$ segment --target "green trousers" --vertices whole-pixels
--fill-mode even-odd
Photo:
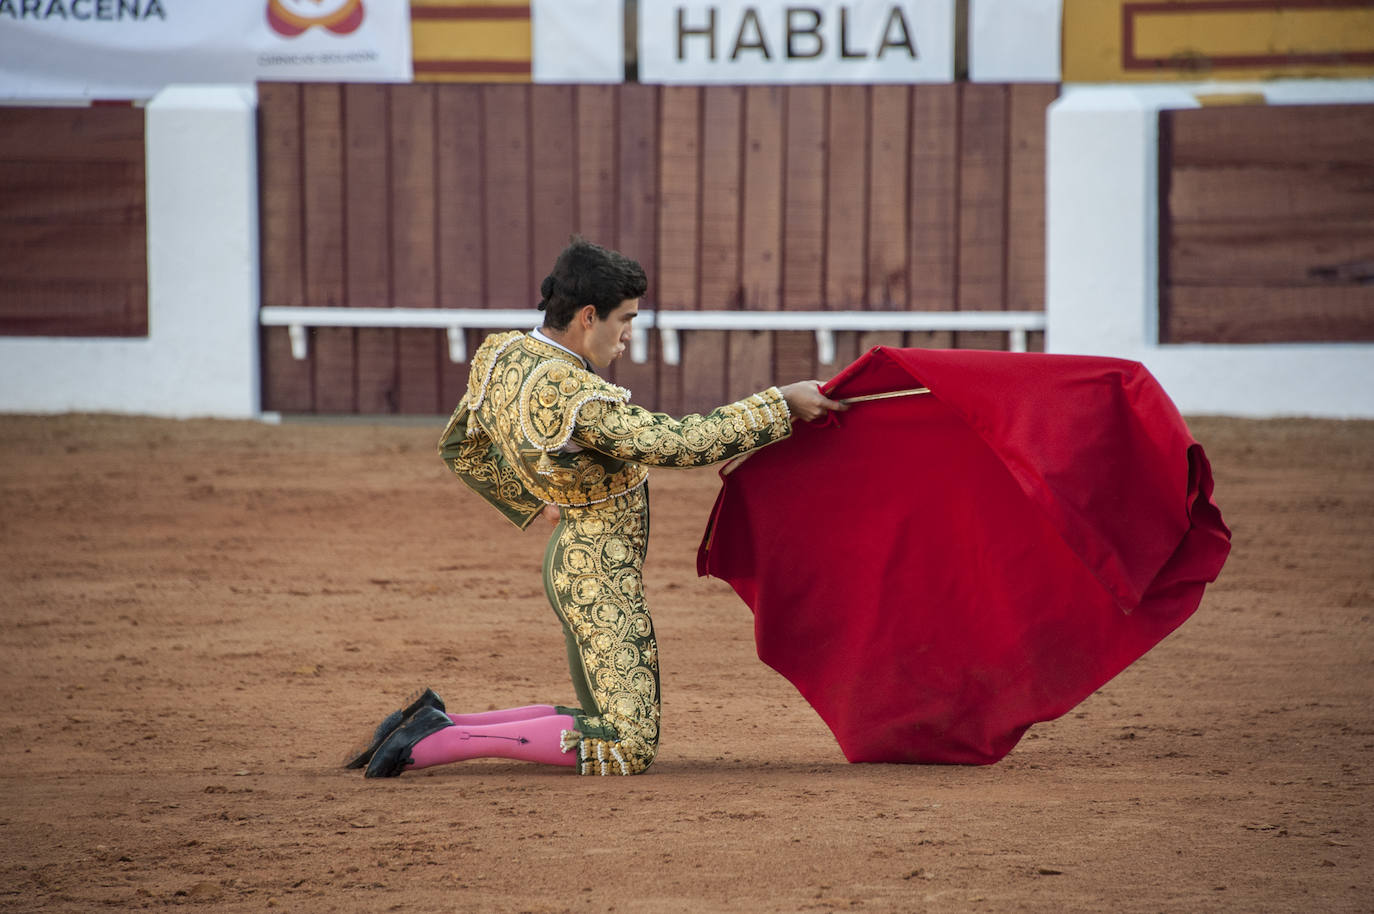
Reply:
[[[572,710],[577,729],[565,743],[578,749],[583,774],[635,774],[647,769],[656,755],[660,722],[659,668],[653,625],[643,594],[642,573],[649,537],[649,502],[646,484],[623,495],[586,507],[565,507],[549,541],[543,568],[545,592],[564,629],[571,675],[580,707]]]

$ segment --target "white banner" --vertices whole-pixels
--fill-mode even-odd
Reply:
[[[1060,81],[1061,0],[970,0],[969,25],[969,79],[979,82],[1035,82],[1056,83]]]
[[[177,83],[249,83],[257,81],[410,81],[411,75],[409,4],[398,0],[120,0],[0,0],[0,98],[21,99],[148,99],[165,85]]]
[[[532,76],[535,83],[617,83],[624,81],[624,23],[623,0],[531,0],[532,34]]]
[[[805,3],[764,2],[741,0],[691,0],[666,2],[639,3],[639,79],[649,83],[881,83],[952,82],[954,78],[954,36],[955,0],[813,0]]]

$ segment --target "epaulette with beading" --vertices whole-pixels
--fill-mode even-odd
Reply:
[[[631,392],[565,361],[549,359],[537,364],[525,379],[519,398],[519,418],[522,433],[531,444],[547,453],[558,451],[567,445],[572,436],[580,409],[592,400],[620,404],[629,403]]]

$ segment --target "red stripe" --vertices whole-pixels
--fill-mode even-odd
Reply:
[[[531,63],[526,61],[466,60],[456,61],[413,61],[413,68],[416,73],[479,73],[483,72],[509,74],[531,74]]]
[[[528,4],[520,5],[512,5],[461,7],[411,7],[411,20],[517,20],[530,18],[530,9]]]
[[[1323,54],[1283,54],[1240,56],[1202,56],[1198,58],[1200,69],[1302,65],[1341,66],[1374,64],[1374,51],[1362,52],[1334,52]],[[1123,65],[1123,69],[1138,70],[1184,70],[1188,61],[1172,58],[1132,58],[1130,63]]]

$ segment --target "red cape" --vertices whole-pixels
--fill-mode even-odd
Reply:
[[[859,403],[825,424],[798,423],[791,437],[722,472],[723,485],[699,550],[697,571],[728,580],[754,612],[758,655],[795,685],[831,728],[849,761],[991,764],[1009,752],[1031,724],[1063,715],[1190,617],[1229,553],[1230,535],[1213,500],[1210,465],[1174,405],[1142,364],[1107,358],[876,347],[826,385],[829,396],[842,397],[925,386],[932,394]]]

